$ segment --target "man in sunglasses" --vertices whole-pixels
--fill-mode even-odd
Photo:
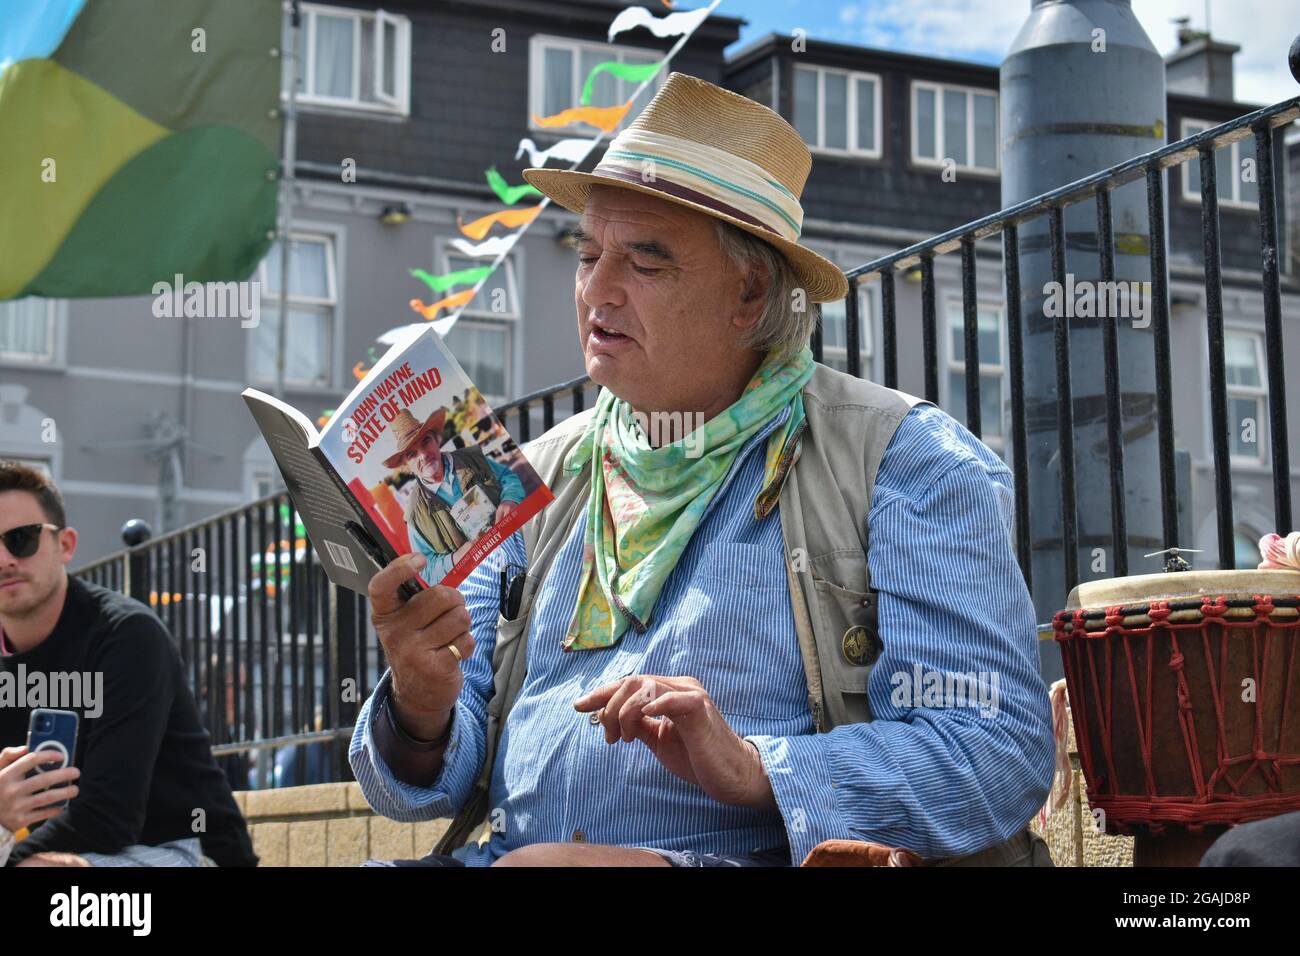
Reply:
[[[52,481],[36,468],[0,460],[0,864],[11,866],[89,866],[256,865],[251,841],[224,774],[217,767],[192,694],[185,683],[177,646],[153,611],[125,595],[68,576],[66,568],[76,554],[77,534],[66,522],[62,499]],[[40,707],[77,711],[79,726],[71,767],[47,750],[29,754],[25,746],[32,709]],[[73,689],[93,683],[101,689],[92,703]]]

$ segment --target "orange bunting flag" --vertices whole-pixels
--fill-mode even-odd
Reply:
[[[583,122],[609,133],[616,129],[632,106],[632,100],[620,105],[605,107],[583,106],[569,108],[549,117],[532,117],[535,124],[542,127],[563,127],[574,123]]]
[[[458,227],[463,234],[474,240],[482,240],[490,230],[493,225],[498,223],[507,228],[516,228],[529,224],[541,212],[541,204],[521,209],[508,209],[482,217],[468,224],[462,224],[458,216]]]
[[[426,320],[433,321],[437,316],[438,312],[444,309],[450,309],[466,304],[473,299],[476,290],[472,288],[451,295],[426,306],[418,299],[412,299],[409,304],[412,309],[421,314]]]
[[[364,367],[364,363],[360,361],[354,365],[352,372],[355,378],[359,380],[363,379],[369,370]]]

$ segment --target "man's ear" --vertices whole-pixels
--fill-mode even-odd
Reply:
[[[70,527],[59,529],[58,535],[61,562],[66,565],[72,561],[77,547],[78,537],[76,530]]]
[[[767,267],[759,263],[743,281],[740,300],[732,321],[739,329],[749,329],[758,322],[765,308],[768,290]]]

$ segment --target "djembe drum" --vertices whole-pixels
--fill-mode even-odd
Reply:
[[[1078,585],[1052,623],[1061,650],[1078,749],[1092,808],[1103,812],[1106,832],[1134,834],[1136,865],[1195,865],[1206,848],[1228,826],[1300,809],[1300,571],[1173,571],[1092,582]]]

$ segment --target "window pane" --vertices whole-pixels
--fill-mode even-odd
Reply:
[[[621,102],[618,96],[619,81],[609,72],[601,72],[597,77],[593,85],[591,97],[588,105],[603,107],[616,105]],[[580,66],[578,78],[578,91],[579,97],[593,67],[611,59],[609,53],[599,50],[582,50],[580,54]],[[576,100],[571,105],[579,105]]]
[[[487,277],[475,298],[470,302],[467,308],[475,311],[496,312],[503,314],[514,314],[516,310],[514,299],[510,294],[507,274],[506,270],[511,266],[508,258]],[[448,255],[449,271],[458,271],[490,264],[490,259],[476,259],[455,255]],[[499,308],[493,307],[496,302],[501,303]],[[466,287],[462,286],[456,289],[461,292]]]
[[[876,119],[875,106],[875,80],[857,79],[857,139],[856,148],[873,152],[876,148],[875,123]]]
[[[342,98],[352,98],[354,94],[352,86],[353,68],[353,37],[354,21],[350,18],[315,14],[315,74],[312,92],[318,95]]]
[[[319,240],[294,239],[290,246],[290,296],[302,296],[320,299],[329,299],[327,244]],[[280,241],[275,240],[266,259],[267,275],[267,286],[262,293],[278,295],[280,290]]]
[[[987,309],[979,309],[977,323],[980,354],[980,363],[1001,364],[1000,337],[1000,315],[998,311]]]
[[[823,145],[830,148],[847,149],[848,144],[847,131],[848,108],[847,103],[847,77],[843,74],[827,72],[824,79],[825,107],[825,141]]]
[[[397,88],[396,80],[397,60],[397,23],[385,22],[383,29],[383,50],[384,70],[381,79],[381,92],[389,96],[395,96]]]
[[[302,384],[328,384],[330,318],[331,312],[292,307],[289,311],[289,324],[286,337],[286,352],[285,373],[286,381]],[[279,310],[274,303],[264,304],[261,320],[257,326],[254,347],[254,374],[260,381],[274,381],[276,377],[276,357],[278,344]]]
[[[847,346],[846,333],[846,307],[844,300],[821,303],[823,348],[843,349]],[[865,357],[870,354],[869,344],[864,333],[864,321],[866,317],[865,297],[859,295],[859,350],[865,365]]]
[[[961,307],[956,305],[949,313],[950,355],[953,362],[965,362],[964,317]]]
[[[845,326],[846,313],[843,300],[821,303],[821,315],[822,339],[824,348],[844,348],[846,335]]]
[[[490,326],[462,321],[455,324],[444,339],[450,349],[482,394],[490,399],[506,397],[507,359],[510,349],[510,332],[506,326]]]
[[[48,300],[42,298],[26,297],[18,300],[0,303],[0,353],[34,359],[52,359],[52,325]]]
[[[569,50],[546,47],[544,51],[543,76],[543,115],[553,115],[575,105],[573,86],[573,56]]]
[[[819,145],[817,133],[817,71],[796,67],[794,73],[794,126],[805,142],[811,146]]]
[[[1236,178],[1232,158],[1232,146],[1217,149],[1215,154],[1216,178],[1216,185],[1220,201],[1235,199],[1234,184]]]
[[[1260,447],[1263,425],[1259,400],[1251,398],[1230,397],[1228,403],[1228,424],[1231,454],[1254,458],[1261,457]],[[1244,440],[1244,435],[1248,435],[1253,441]]]
[[[916,148],[918,157],[937,158],[935,100],[935,92],[929,89],[917,89],[915,93],[916,121]]]
[[[1001,375],[981,375],[981,431],[983,437],[1003,435],[1001,392]]]
[[[1253,336],[1227,333],[1225,337],[1225,364],[1226,384],[1231,385],[1258,387],[1262,385],[1262,380],[1255,340]]]
[[[1243,202],[1258,204],[1259,196],[1257,178],[1258,172],[1255,166],[1255,138],[1251,136],[1237,143],[1237,157],[1236,169],[1237,197]],[[1249,168],[1249,180],[1246,178]]]
[[[965,378],[964,373],[950,370],[949,375],[949,399],[946,411],[955,419],[965,425],[966,419],[966,407]]]
[[[360,84],[359,97],[363,102],[377,102],[376,89],[375,24],[374,18],[367,17],[361,21],[360,59],[359,80]]]
[[[990,95],[974,94],[973,106],[974,122],[974,146],[975,152],[974,165],[987,168],[995,168],[997,163],[996,98]]]
[[[966,112],[966,93],[962,91],[943,90],[943,158],[950,158],[960,165],[967,165],[968,161],[966,143],[967,135]]]

